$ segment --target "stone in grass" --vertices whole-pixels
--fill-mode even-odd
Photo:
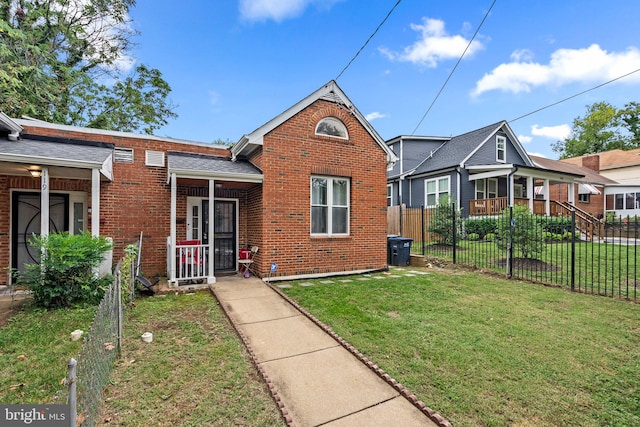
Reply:
[[[299,284],[300,286],[305,287],[314,286],[314,283],[308,282],[304,282]]]
[[[278,284],[277,287],[282,289],[286,289],[291,288],[293,287],[289,284],[285,284],[287,283],[283,284]]]
[[[330,280],[324,280],[319,283],[326,284],[330,284],[335,283],[334,281]]]

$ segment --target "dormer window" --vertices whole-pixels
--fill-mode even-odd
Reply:
[[[496,161],[498,162],[505,163],[506,161],[506,138],[502,136],[496,136]]]
[[[325,117],[319,121],[316,127],[315,134],[343,139],[348,139],[348,134],[347,129],[343,122],[338,119],[334,117]]]

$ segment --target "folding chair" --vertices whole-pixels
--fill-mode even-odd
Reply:
[[[244,275],[245,278],[249,278],[251,274],[250,267],[253,263],[253,258],[258,251],[259,250],[258,246],[252,246],[251,250],[241,249],[240,254],[238,261],[239,265],[240,265],[239,269],[239,273]]]

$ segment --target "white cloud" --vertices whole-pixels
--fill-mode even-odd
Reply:
[[[300,16],[309,5],[314,5],[320,8],[329,8],[335,3],[341,0],[240,0],[240,13],[242,18],[249,21],[264,21],[269,19],[280,22],[286,19],[293,18]]]
[[[522,135],[518,135],[518,139],[521,143],[526,144],[532,141],[534,137]]]
[[[402,52],[393,52],[386,48],[379,48],[379,51],[385,56],[391,60],[406,62],[410,62],[415,64],[424,65],[431,68],[435,68],[439,61],[459,58],[469,43],[469,40],[460,35],[449,35],[445,30],[445,25],[444,21],[436,19],[432,19],[424,17],[422,24],[411,24],[411,29],[420,33],[419,39],[411,45],[404,48]],[[480,41],[474,40],[467,51],[465,57],[470,56],[485,47]]]
[[[552,53],[548,64],[542,64],[531,61],[531,53],[523,55],[526,50],[515,51],[512,55],[513,62],[501,64],[489,73],[484,75],[477,83],[472,95],[476,96],[488,91],[495,90],[517,93],[524,92],[529,93],[533,87],[545,85],[554,85],[558,86],[571,83],[594,83],[608,81],[640,68],[640,52],[635,46],[621,52],[608,52],[595,43],[587,48],[581,49],[559,49]],[[640,74],[634,74],[623,81],[640,82]]]
[[[368,120],[366,121],[371,121],[376,119],[385,118],[387,117],[387,115],[379,112],[373,112],[368,114],[364,117]]]
[[[542,127],[536,124],[531,127],[531,133],[535,136],[539,136],[550,139],[559,140],[563,140],[569,136],[570,136],[572,131],[570,126],[566,124],[559,125],[555,126],[548,126]]]

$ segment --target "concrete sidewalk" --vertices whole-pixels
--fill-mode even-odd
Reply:
[[[267,383],[275,393],[276,401],[281,400],[285,416],[290,425],[305,426],[425,426],[450,425],[445,420],[422,405],[423,411],[406,399],[408,392],[400,385],[392,386],[342,345],[264,282],[253,277],[249,279],[223,278],[211,288],[247,346]],[[438,425],[431,418],[442,421]]]

